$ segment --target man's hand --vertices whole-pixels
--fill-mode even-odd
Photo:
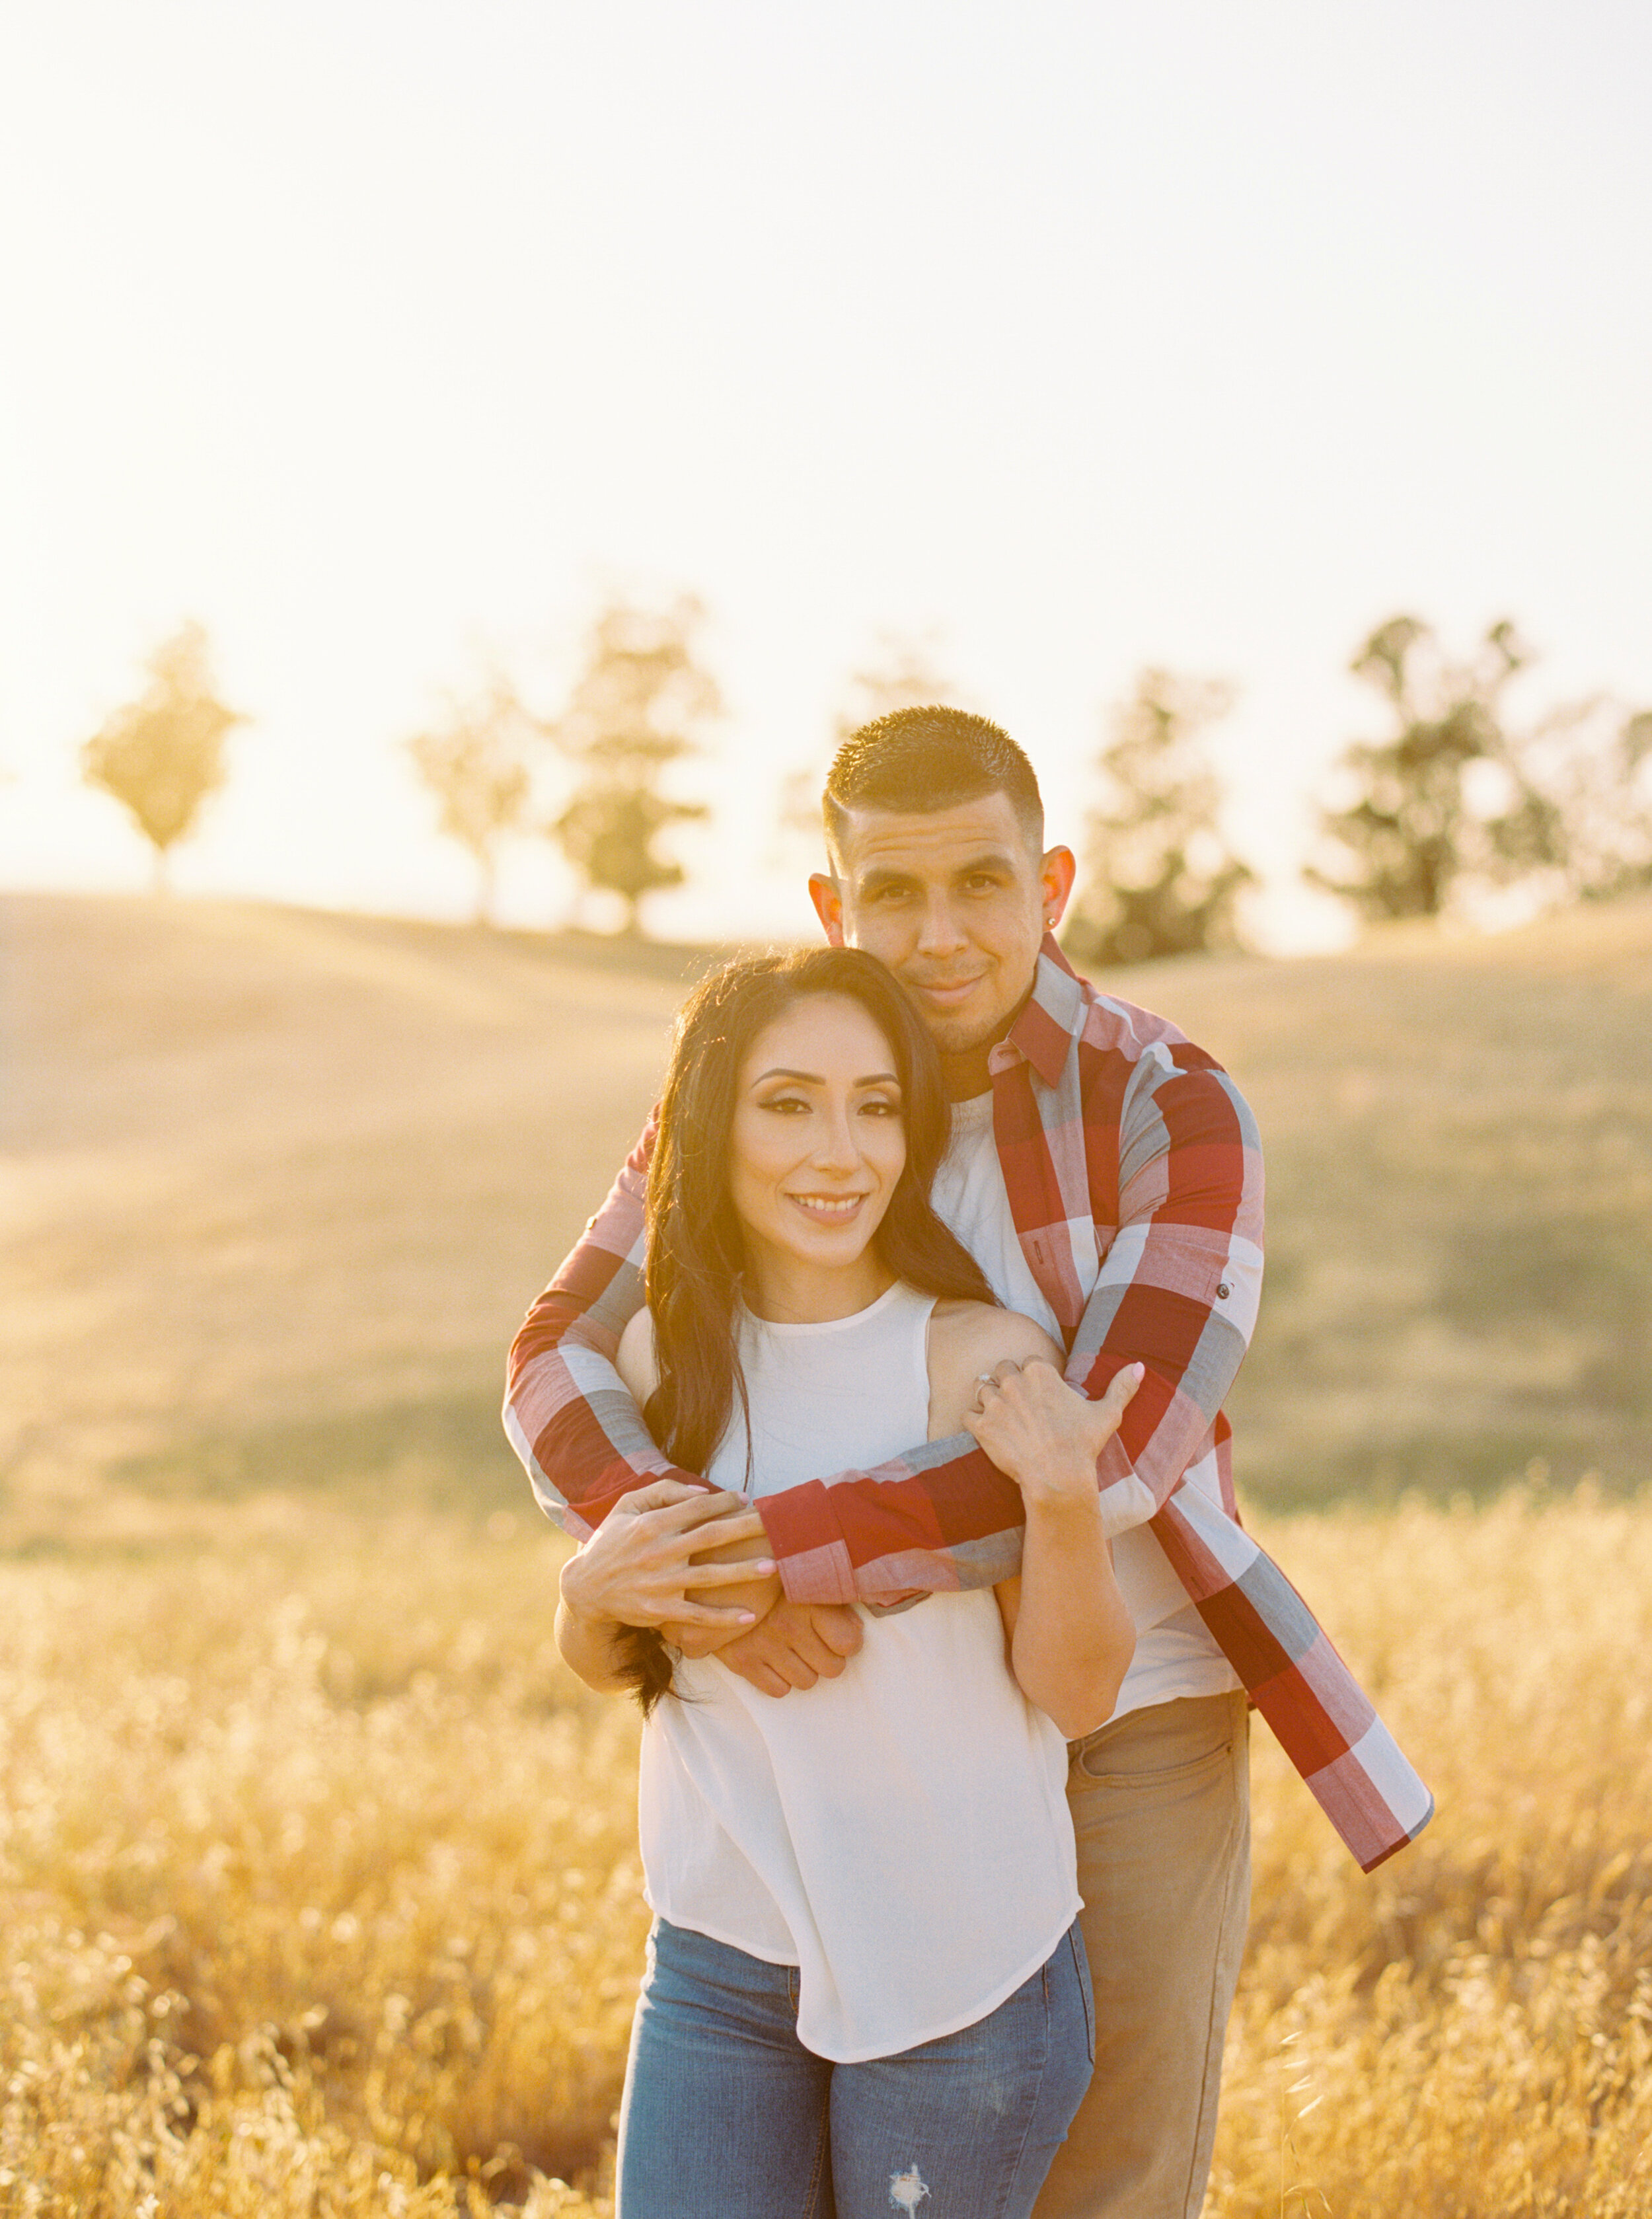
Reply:
[[[722,1591],[722,1623],[669,1619],[660,1626],[664,1638],[687,1657],[699,1660],[718,1652],[726,1644],[767,1619],[784,1599],[782,1586],[769,1554],[769,1546],[755,1512],[746,1521],[757,1524],[757,1533],[696,1553],[692,1563],[723,1567],[732,1585]],[[755,1576],[740,1581],[738,1569],[750,1569]],[[712,1526],[708,1532],[723,1530]]]
[[[848,1605],[800,1604],[782,1601],[756,1625],[717,1649],[718,1660],[761,1693],[779,1699],[792,1690],[811,1688],[820,1678],[836,1678],[861,1645],[864,1635],[859,1613]]]

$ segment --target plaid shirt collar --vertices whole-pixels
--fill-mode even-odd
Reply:
[[[1045,1086],[1053,1088],[1061,1081],[1074,1041],[1083,1029],[1090,997],[1083,982],[1076,976],[1052,935],[1046,934],[1038,957],[1033,989],[1006,1036],[991,1052],[988,1066],[994,1078],[1025,1061]]]

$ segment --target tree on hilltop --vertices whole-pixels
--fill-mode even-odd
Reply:
[[[1341,808],[1321,808],[1320,827],[1352,867],[1341,878],[1311,865],[1304,876],[1349,902],[1369,920],[1438,916],[1447,907],[1458,881],[1467,876],[1500,882],[1556,860],[1557,826],[1543,798],[1525,779],[1504,720],[1503,693],[1531,657],[1511,622],[1492,625],[1479,649],[1464,662],[1446,656],[1431,625],[1402,613],[1375,629],[1349,666],[1383,697],[1396,728],[1387,740],[1353,743],[1345,750],[1339,767],[1355,797]],[[1492,774],[1496,799],[1490,810],[1473,805],[1468,780],[1471,765]]]
[[[833,718],[831,752],[863,725],[900,709],[956,702],[952,682],[940,674],[931,657],[929,642],[893,631],[879,633],[872,659],[850,674],[843,701]],[[788,846],[792,839],[807,843],[817,854],[822,834],[822,801],[827,766],[818,761],[786,774],[781,782],[779,803],[779,823]]]
[[[1652,799],[1645,787],[1652,743],[1652,715],[1629,715],[1601,696],[1563,705],[1524,730],[1510,723],[1504,696],[1533,656],[1510,621],[1494,623],[1470,657],[1453,660],[1426,622],[1401,614],[1376,627],[1350,666],[1383,697],[1394,726],[1388,738],[1351,743],[1338,766],[1351,799],[1320,811],[1321,830],[1346,861],[1341,874],[1311,866],[1303,875],[1351,903],[1368,921],[1440,916],[1466,892],[1531,881],[1564,897],[1596,898],[1652,881]]]
[[[625,931],[638,930],[640,904],[647,893],[682,883],[682,864],[657,852],[657,842],[674,824],[704,818],[709,812],[704,803],[680,799],[661,790],[675,765],[700,749],[698,730],[722,712],[716,681],[695,661],[691,637],[705,612],[693,596],[680,596],[668,609],[649,609],[616,600],[599,616],[587,637],[585,664],[563,713],[543,728],[576,768],[578,782],[571,799],[548,828],[588,886],[617,893],[626,904]]]
[[[1233,689],[1220,681],[1193,680],[1152,667],[1139,674],[1133,696],[1110,714],[1111,738],[1097,761],[1104,791],[1088,820],[1082,888],[1062,937],[1067,949],[1079,963],[1105,967],[1241,944],[1234,911],[1241,891],[1254,881],[1254,871],[1233,853],[1220,826],[1221,786],[1206,753],[1201,735],[1233,706]]]
[[[1595,902],[1652,887],[1652,711],[1630,712],[1607,697],[1597,697],[1556,711],[1534,736],[1528,750],[1537,776],[1543,780],[1562,826],[1557,891],[1567,898]]]
[[[873,657],[851,674],[845,699],[834,721],[834,749],[865,724],[902,709],[954,703],[956,694],[951,681],[941,674],[931,656],[932,639],[887,630],[879,633]]]
[[[201,625],[187,621],[146,660],[151,682],[140,699],[115,711],[80,749],[82,779],[121,802],[153,849],[155,890],[165,889],[171,849],[192,832],[203,803],[227,781],[225,744],[228,731],[248,718],[218,699],[212,680],[206,634]]]
[[[526,755],[537,730],[509,680],[496,671],[471,697],[450,699],[444,714],[430,730],[412,736],[404,743],[421,780],[439,801],[439,829],[467,849],[477,867],[476,923],[493,920],[499,842],[524,823],[532,785]]]

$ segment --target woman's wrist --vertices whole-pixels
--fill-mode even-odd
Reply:
[[[1100,1505],[1094,1465],[1076,1465],[1069,1469],[1043,1470],[1034,1480],[1018,1481],[1028,1515],[1069,1524],[1099,1515]]]

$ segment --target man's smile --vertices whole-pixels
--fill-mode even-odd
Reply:
[[[986,974],[984,970],[966,978],[930,980],[916,979],[908,977],[904,979],[910,991],[924,999],[942,1006],[949,1006],[965,1000],[981,983]]]

